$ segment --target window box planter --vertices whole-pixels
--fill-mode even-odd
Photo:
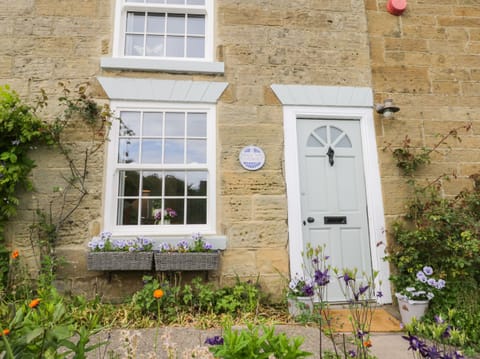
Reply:
[[[148,251],[146,252],[89,252],[87,255],[87,266],[88,270],[103,271],[148,271],[153,269],[153,252]]]
[[[155,271],[200,271],[217,270],[218,268],[220,252],[218,250],[213,252],[155,252],[154,257]]]

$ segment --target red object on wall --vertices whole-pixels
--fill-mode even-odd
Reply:
[[[405,10],[407,6],[407,1],[405,0],[388,0],[387,5],[387,10],[390,14],[398,16],[402,14]]]

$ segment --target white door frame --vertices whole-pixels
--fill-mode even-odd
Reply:
[[[362,143],[362,150],[365,176],[369,231],[372,265],[373,271],[378,271],[377,284],[384,295],[377,300],[382,304],[392,302],[391,289],[389,279],[389,265],[384,259],[386,248],[384,213],[377,150],[372,108],[358,107],[297,106],[283,106],[284,122],[284,140],[285,170],[288,204],[288,221],[289,239],[290,273],[302,273],[302,250],[303,246],[299,172],[298,159],[297,126],[297,119],[301,118],[324,119],[354,119],[360,121],[360,127]]]

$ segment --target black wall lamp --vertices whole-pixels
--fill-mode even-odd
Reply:
[[[383,104],[376,104],[376,112],[383,115],[383,117],[388,119],[393,117],[394,113],[398,112],[401,109],[395,105],[392,99],[386,99]]]

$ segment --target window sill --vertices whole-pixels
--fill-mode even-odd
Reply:
[[[122,70],[143,71],[152,71],[176,73],[193,73],[216,74],[224,74],[224,62],[196,61],[179,60],[161,59],[139,58],[111,57],[103,57],[100,64],[102,69]]]

